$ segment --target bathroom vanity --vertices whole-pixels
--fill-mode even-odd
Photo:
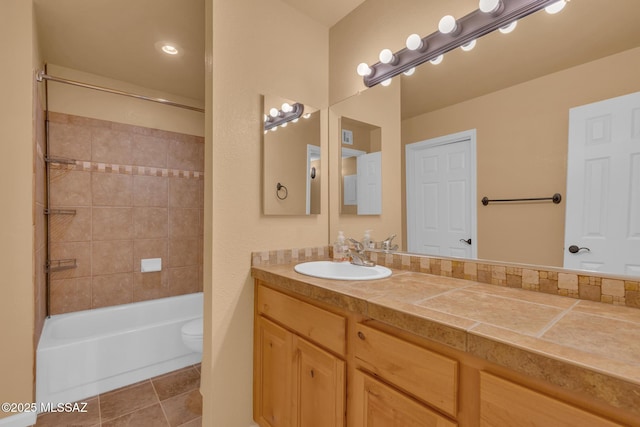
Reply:
[[[369,281],[335,281],[305,276],[294,271],[292,263],[252,266],[255,285],[254,374],[254,420],[263,427],[300,426],[415,426],[595,426],[640,425],[640,364],[628,331],[640,325],[640,310],[547,294],[398,269],[389,278]],[[605,332],[609,339],[598,342]]]

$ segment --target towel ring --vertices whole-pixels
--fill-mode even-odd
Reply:
[[[288,196],[288,191],[286,187],[280,183],[277,183],[277,185],[276,196],[281,200],[285,200]],[[281,194],[282,189],[284,191],[284,195],[282,197]]]

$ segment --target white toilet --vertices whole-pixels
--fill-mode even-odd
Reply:
[[[202,353],[203,345],[203,318],[201,317],[188,322],[181,328],[182,339],[185,346],[194,352]]]

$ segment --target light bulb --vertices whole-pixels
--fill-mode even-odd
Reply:
[[[277,130],[277,126],[274,127],[269,130],[276,132],[275,131]]]
[[[554,3],[550,5],[545,8],[545,11],[550,14],[555,14],[561,11],[566,5],[566,1],[565,0],[561,0],[559,1]]]
[[[454,17],[450,15],[445,15],[439,22],[438,28],[441,33],[446,34],[454,33],[457,29],[457,25],[456,21]]]
[[[409,76],[413,75],[415,72],[415,67],[413,67],[403,73],[404,75]]]
[[[265,113],[264,115],[264,119],[263,117],[265,123],[266,121],[267,123],[268,117]]]
[[[515,29],[517,25],[517,21],[514,21],[509,24],[499,29],[500,32],[504,34],[508,34],[515,30]]]
[[[372,70],[366,63],[360,63],[357,67],[357,74],[361,76],[362,77],[367,76],[371,74]]]
[[[282,128],[287,127],[288,123],[286,122],[285,122],[280,125]]]
[[[484,13],[494,13],[498,11],[502,4],[501,0],[480,0],[479,3],[479,9]]]
[[[384,86],[389,86],[391,84],[392,78],[388,78],[390,79],[387,79],[381,82],[381,85]]]
[[[476,45],[476,39],[472,40],[472,41],[461,46],[461,49],[464,51],[469,51],[473,49]]]
[[[278,117],[279,113],[279,111],[275,108],[271,108],[269,113],[271,117],[275,118]]]
[[[288,103],[286,103],[286,102],[282,104],[281,108],[283,112],[288,113],[292,111],[294,111],[293,110],[292,106]]]
[[[310,118],[311,114],[312,113],[307,113],[303,115],[303,118],[307,119]]]
[[[175,46],[168,44],[166,44],[161,47],[162,51],[170,55],[176,55],[180,52],[178,50]]]
[[[299,119],[300,118],[296,118],[292,120],[291,123],[297,123]]]
[[[424,45],[421,38],[418,34],[411,34],[406,40],[406,45],[407,49],[412,50],[412,51],[421,49],[425,46]]]
[[[444,56],[442,54],[432,60],[430,60],[431,63],[435,65],[436,65],[440,64],[443,60]]]
[[[395,57],[393,53],[390,49],[383,49],[380,53],[379,55],[379,59],[381,63],[386,64],[392,63],[395,59]]]

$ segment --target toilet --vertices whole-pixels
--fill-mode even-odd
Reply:
[[[194,352],[202,353],[203,345],[203,318],[201,317],[188,322],[182,326],[181,330],[182,338],[183,342],[187,348]]]

